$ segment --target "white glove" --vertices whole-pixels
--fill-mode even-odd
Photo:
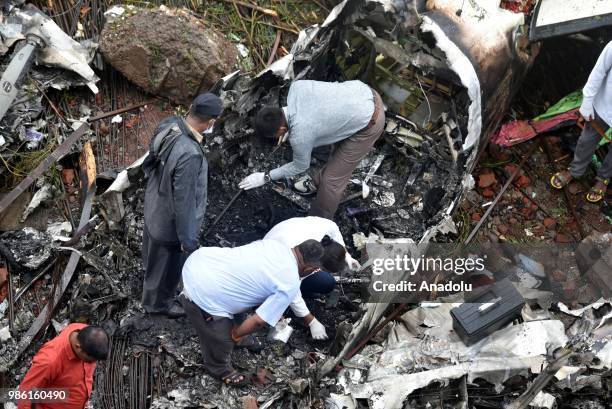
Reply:
[[[580,108],[579,110],[580,114],[584,117],[585,120],[590,121],[594,120],[595,117],[594,112],[593,104],[589,103],[585,104],[583,103]]]
[[[312,338],[316,340],[324,340],[328,339],[328,335],[327,335],[325,327],[315,318],[309,323],[309,326],[311,333]]]
[[[255,172],[250,175],[242,180],[239,184],[239,188],[246,190],[263,186],[265,183],[265,172]]]
[[[355,260],[347,251],[345,260],[350,270],[355,271],[361,269],[361,264],[356,260]]]

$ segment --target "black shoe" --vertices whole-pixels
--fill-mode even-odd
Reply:
[[[176,318],[181,317],[186,315],[186,314],[183,308],[179,304],[175,303],[171,306],[171,307],[161,313],[165,315],[170,318]]]

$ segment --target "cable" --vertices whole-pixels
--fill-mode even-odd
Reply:
[[[416,78],[420,88],[426,100],[428,107],[429,112],[428,115],[427,121],[423,122],[422,127],[425,128],[425,125],[430,122],[432,112],[430,103],[426,94],[425,91],[422,86],[419,78],[418,75],[415,75]]]

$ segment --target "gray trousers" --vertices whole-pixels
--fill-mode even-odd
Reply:
[[[182,252],[179,245],[172,245],[161,243],[150,236],[145,226],[143,234],[143,246],[142,250],[143,264],[145,271],[143,286],[142,301],[142,305],[145,310],[150,313],[162,312],[166,310],[171,306],[175,299],[176,293],[181,279],[182,269],[188,255]]]
[[[200,308],[183,294],[178,296],[187,316],[197,332],[200,342],[201,351],[205,366],[212,376],[219,378],[227,375],[232,371],[231,360],[231,354],[234,348],[235,344],[231,338],[230,332],[234,324],[233,321],[225,317],[214,317],[204,311]]]
[[[599,133],[587,122],[580,136],[575,149],[573,161],[570,166],[570,171],[573,177],[579,177],[583,176],[591,161],[592,156],[597,149],[601,137]],[[597,175],[602,178],[612,178],[612,149],[609,144],[607,154],[601,166],[597,171]],[[600,124],[601,128],[607,131],[611,127],[595,113],[596,120]]]
[[[385,115],[381,97],[373,90],[375,102],[375,112],[371,121],[371,125],[335,145],[330,157],[326,164],[317,172],[313,176],[313,181],[317,188],[317,195],[311,205],[309,215],[333,219],[344,192],[352,173],[363,157],[367,155],[374,144],[384,131],[385,121]]]

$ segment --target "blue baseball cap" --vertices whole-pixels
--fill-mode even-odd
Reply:
[[[192,113],[199,117],[207,118],[211,117],[215,118],[220,116],[222,112],[223,108],[221,99],[217,96],[211,93],[205,93],[199,95],[193,100],[191,108],[191,113]]]

